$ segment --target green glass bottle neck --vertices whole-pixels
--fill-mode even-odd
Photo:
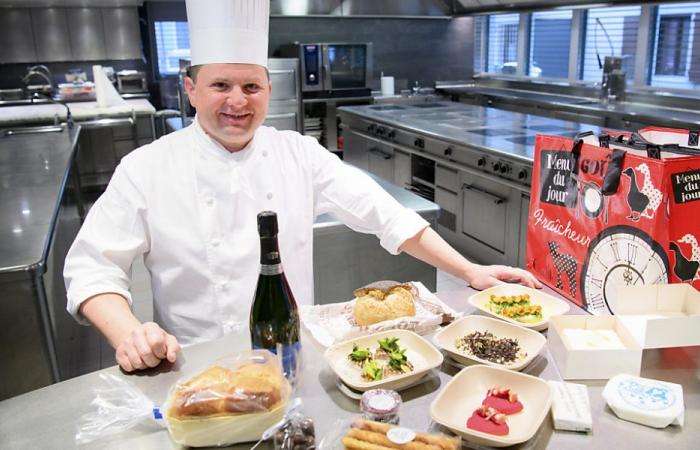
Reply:
[[[260,256],[261,274],[266,275],[274,275],[282,273],[281,259],[280,257],[277,237],[276,235],[272,237],[260,237],[261,251]]]

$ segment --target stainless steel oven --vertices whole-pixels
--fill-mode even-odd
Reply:
[[[301,85],[303,93],[317,93],[322,96],[332,93],[351,96],[369,92],[372,73],[372,43],[296,43],[280,47],[281,56],[295,57],[300,59],[302,81]]]

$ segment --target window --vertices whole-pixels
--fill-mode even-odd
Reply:
[[[569,52],[571,37],[571,31],[572,11],[547,11],[533,13],[530,31],[530,48],[528,64],[528,75],[532,77],[568,78]]]
[[[161,76],[170,75],[177,75],[180,69],[179,64],[180,59],[190,59],[188,23],[184,21],[156,21],[154,23],[158,71]]]
[[[487,17],[485,16],[476,16],[474,19],[474,56],[473,61],[474,69],[474,73],[479,73],[484,71],[482,49],[485,24]]]
[[[626,74],[626,80],[628,84],[634,83],[634,75],[635,57],[637,49],[637,39],[641,6],[632,6],[628,7],[614,7],[596,8],[588,10],[585,31],[583,50],[582,72],[581,79],[589,81],[602,82],[602,66],[605,56],[620,56],[624,59],[622,67]]]
[[[653,45],[653,58],[650,66],[651,71],[650,84],[656,86],[685,89],[697,88],[700,84],[700,3],[677,3],[679,4],[661,5],[657,8],[655,37]]]
[[[488,52],[486,64],[486,71],[492,73],[515,74],[517,67],[517,48],[518,36],[519,14],[507,14],[501,15],[488,16]]]

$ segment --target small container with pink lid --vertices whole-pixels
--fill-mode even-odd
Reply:
[[[391,424],[399,424],[399,412],[402,401],[398,393],[392,390],[377,389],[367,391],[361,396],[360,406],[364,419]]]

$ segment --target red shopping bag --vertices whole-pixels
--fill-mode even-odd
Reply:
[[[620,286],[631,285],[688,282],[700,289],[700,244],[700,158],[678,145],[654,144],[639,134],[615,134],[600,137],[600,145],[592,145],[597,139],[574,139],[537,135],[528,225],[527,252],[527,267],[541,280],[569,299],[594,313],[614,313],[617,290]]]

